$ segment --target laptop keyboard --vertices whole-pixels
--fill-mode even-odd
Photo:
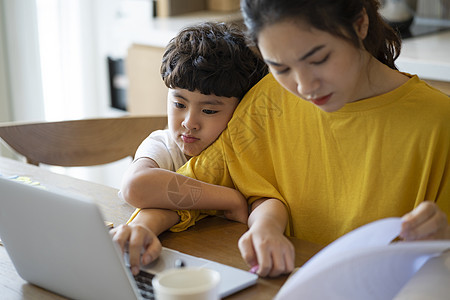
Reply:
[[[144,299],[147,299],[154,300],[155,298],[153,290],[152,281],[154,275],[144,271],[140,271],[136,276],[134,276],[137,286],[141,295]]]

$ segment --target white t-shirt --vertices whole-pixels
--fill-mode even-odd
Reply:
[[[141,144],[138,148],[136,152],[134,160],[144,157],[151,158],[158,164],[160,168],[173,171],[176,171],[188,161],[184,154],[172,138],[168,129],[163,130],[158,130],[151,133]]]

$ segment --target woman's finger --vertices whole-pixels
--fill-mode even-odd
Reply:
[[[241,255],[244,260],[250,267],[254,267],[258,262],[256,254],[253,245],[253,243],[250,232],[247,232],[240,238],[238,243],[238,247],[241,253]]]
[[[435,235],[439,235],[439,231],[445,231],[448,224],[446,215],[441,211],[439,209],[435,203],[428,201],[424,201],[426,202],[421,203],[417,208],[403,217],[402,230],[400,235],[403,239],[408,240],[415,240],[429,238]]]

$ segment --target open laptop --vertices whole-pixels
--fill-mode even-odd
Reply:
[[[99,209],[93,202],[78,195],[68,195],[62,192],[43,189],[11,180],[0,176],[0,237],[19,275],[26,281],[67,297],[77,299],[142,299],[142,295],[118,247],[112,240]],[[186,266],[201,266],[217,270],[221,273],[220,296],[224,297],[256,283],[258,275],[225,265],[164,248],[160,258],[142,269],[154,274],[168,268],[173,268],[177,260],[181,259]]]

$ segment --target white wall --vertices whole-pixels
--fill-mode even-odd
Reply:
[[[109,89],[106,57],[110,52],[114,52],[114,44],[110,42],[113,34],[111,24],[116,16],[117,6],[122,0],[0,0],[0,121],[58,120],[123,115],[124,113],[109,107]],[[90,168],[50,168],[53,171],[104,184],[119,187],[121,178],[130,160],[125,160],[108,165]],[[1,156],[10,151],[1,150]]]
[[[7,80],[7,72],[6,57],[5,44],[4,42],[5,38],[5,34],[3,20],[4,20],[3,13],[3,4],[4,3],[0,2],[0,122],[9,121],[11,115],[9,101],[9,86]],[[0,155],[9,155],[10,152],[0,143]]]
[[[9,104],[2,103],[10,108],[10,117],[15,120],[44,120],[44,112],[39,54],[39,45],[37,31],[37,20],[35,12],[35,0],[0,0],[2,9],[3,49],[3,59],[7,61],[7,66],[1,70],[6,73],[6,79],[2,84],[9,86],[4,90],[8,91],[5,97],[10,99]]]
[[[108,24],[109,6],[113,5],[116,1],[94,0],[67,0],[63,1],[55,0],[35,0],[37,4],[37,10],[43,81],[43,88],[45,103],[45,114],[47,120],[57,120],[74,119],[109,115],[113,112],[109,108],[109,98],[105,43],[106,35],[104,31]]]
[[[1,1],[0,4],[0,122],[9,121],[11,116],[9,101],[9,89],[7,69],[7,63],[6,50],[5,48],[6,46],[4,42],[6,38],[4,22],[3,1]]]

